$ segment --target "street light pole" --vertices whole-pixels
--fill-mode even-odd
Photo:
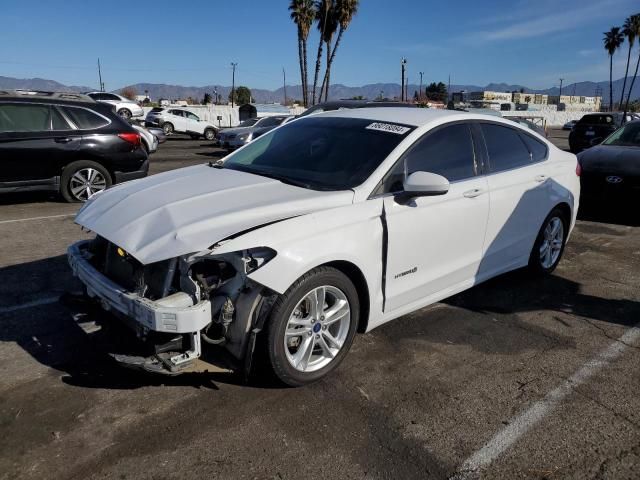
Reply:
[[[401,76],[402,80],[401,91],[401,101],[405,101],[405,70],[407,61],[405,57],[402,57],[401,62]]]
[[[286,84],[286,73],[284,68],[284,66],[282,70],[283,74],[283,80],[284,98],[284,106],[288,105],[287,104]]]
[[[419,72],[420,78],[420,84],[419,91],[418,100],[419,102],[422,97],[422,92],[423,78],[424,72],[420,71],[422,72]]]
[[[237,63],[232,62],[231,64],[232,68],[232,90],[231,94],[232,102],[232,108],[234,107],[235,85],[235,72],[237,64]]]
[[[559,96],[560,98],[562,95],[562,90],[563,80],[565,79],[561,78],[560,79]],[[561,100],[559,97],[559,102],[560,104]]]

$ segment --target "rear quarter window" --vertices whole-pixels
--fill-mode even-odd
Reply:
[[[536,139],[531,136],[521,132],[520,135],[530,152],[531,153],[531,157],[534,162],[538,162],[542,161],[546,159],[548,154],[548,147],[542,142]]]
[[[89,130],[98,129],[108,125],[110,121],[104,117],[96,113],[84,108],[70,107],[62,107],[64,112],[79,129],[84,130]]]

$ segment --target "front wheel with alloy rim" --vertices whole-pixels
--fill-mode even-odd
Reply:
[[[346,355],[353,341],[356,332],[360,309],[357,291],[348,277],[338,270],[330,267],[319,267],[306,274],[293,284],[275,303],[268,323],[267,348],[270,362],[274,372],[281,381],[290,386],[300,386],[319,380],[337,367]]]
[[[131,111],[130,111],[127,109],[122,109],[117,112],[123,119],[127,120],[131,119],[132,115]]]
[[[97,192],[104,190],[112,185],[112,180],[108,171],[101,165],[95,162],[89,161],[76,161],[66,166],[63,170],[61,177],[60,192],[64,199],[69,202],[84,202]]]
[[[557,266],[564,250],[568,232],[568,221],[563,210],[556,207],[547,217],[543,223],[535,242],[529,260],[529,268],[536,273],[551,273]]]
[[[215,131],[212,129],[206,129],[204,133],[204,136],[206,140],[211,141],[215,139]]]

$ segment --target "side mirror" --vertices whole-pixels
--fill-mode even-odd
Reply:
[[[408,199],[423,196],[432,196],[443,195],[448,192],[450,185],[448,179],[441,175],[433,173],[421,171],[416,171],[408,176],[405,180],[403,184],[404,191],[399,195],[405,199]]]

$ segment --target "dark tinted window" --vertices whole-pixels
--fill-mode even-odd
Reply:
[[[259,127],[266,127],[277,126],[281,124],[284,120],[287,117],[277,117],[273,116],[275,117],[270,117],[264,118],[259,121],[256,126]]]
[[[57,131],[66,130],[70,130],[71,127],[58,110],[55,107],[51,107],[51,114],[52,130]]]
[[[109,121],[103,117],[89,110],[83,108],[69,107],[62,107],[65,113],[78,128],[85,130],[96,129],[108,125]]]
[[[416,142],[405,157],[407,174],[417,171],[424,171],[439,174],[445,177],[450,181],[455,181],[465,179],[475,175],[474,160],[474,151],[470,131],[467,124],[459,124],[445,127],[427,135]]]
[[[521,136],[528,148],[531,154],[531,156],[534,162],[537,162],[545,160],[547,156],[547,146],[542,142],[534,138],[527,134],[521,133]]]
[[[224,167],[270,177],[309,188],[323,190],[342,190],[352,188],[364,182],[389,154],[414,128],[407,126],[354,118],[336,118],[308,117],[303,120],[296,121],[263,135],[229,157],[224,162]]]
[[[491,170],[494,172],[501,171],[523,166],[531,163],[531,158],[528,149],[518,133],[515,129],[493,124],[481,124],[481,126],[485,140],[490,161]]]
[[[28,104],[4,104],[0,106],[0,132],[34,132],[50,130],[50,109],[48,105]]]
[[[172,110],[168,112],[173,115],[183,117],[183,111],[179,110]]]

